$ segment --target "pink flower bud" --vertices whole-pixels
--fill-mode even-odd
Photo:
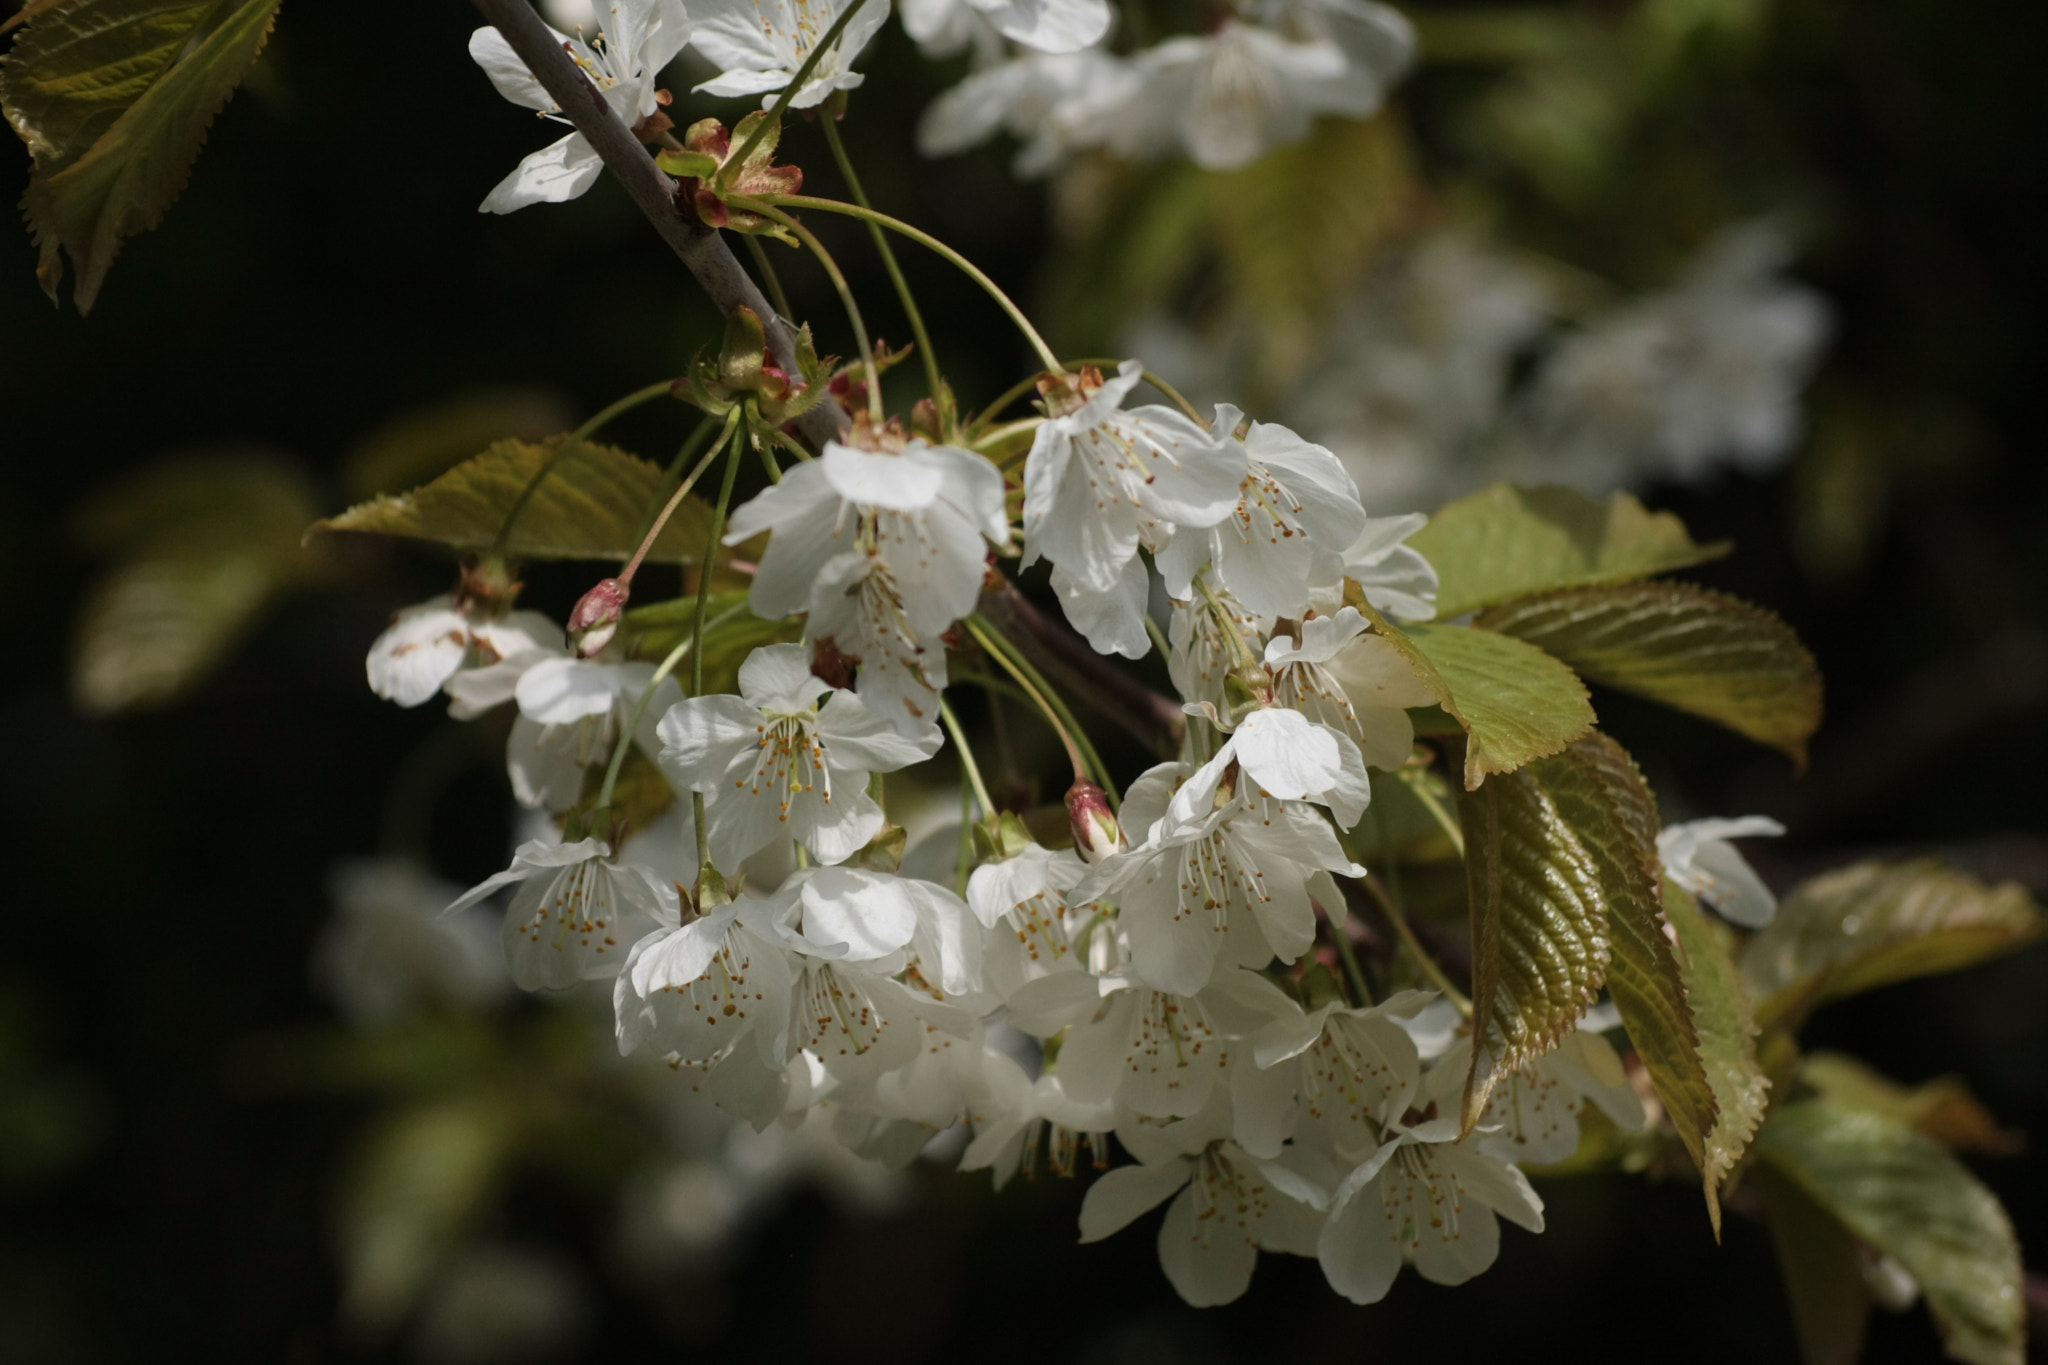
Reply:
[[[1084,862],[1092,864],[1126,848],[1120,827],[1101,788],[1085,779],[1077,779],[1067,792],[1065,799],[1075,840],[1075,850]]]
[[[571,613],[568,624],[568,641],[577,657],[587,659],[598,655],[617,633],[623,609],[630,596],[630,586],[619,578],[602,579],[580,599]]]

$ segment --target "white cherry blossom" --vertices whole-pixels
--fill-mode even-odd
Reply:
[[[617,1035],[622,1054],[648,1043],[673,1063],[704,1068],[727,1064],[779,1075],[788,1057],[788,1032],[794,959],[770,923],[767,904],[749,897],[685,923],[670,921],[636,942],[614,989]]]
[[[1357,823],[1370,800],[1371,790],[1361,751],[1348,734],[1280,705],[1256,709],[1243,716],[1215,756],[1192,775],[1174,796],[1166,814],[1173,825],[1200,823],[1244,780],[1232,777],[1233,764],[1256,789],[1240,795],[1284,801],[1305,801],[1329,807],[1339,827],[1348,830]]]
[[[1058,973],[1026,983],[1011,998],[1009,1022],[1027,1032],[1046,1038],[1068,1029],[1059,1053],[1058,1073],[1069,1097],[1086,1104],[1113,1102],[1125,1110],[1146,1116],[1186,1116],[1200,1112],[1221,1080],[1228,1061],[1228,1044],[1206,997],[1177,995],[1152,989],[1128,973],[1094,977],[1082,973]]]
[[[1346,114],[1377,102],[1378,80],[1368,83],[1355,76],[1342,48],[1326,40],[1298,42],[1260,27],[1228,19],[1212,33],[1170,38],[1133,59],[1140,79],[1135,88],[1112,108],[1101,110],[1109,150],[1138,160],[1181,150],[1206,170],[1232,170],[1246,166],[1275,146],[1305,138],[1317,113]]]
[[[1161,1267],[1179,1295],[1193,1307],[1207,1307],[1233,1302],[1248,1288],[1260,1250],[1313,1256],[1322,1219],[1318,1210],[1294,1197],[1302,1183],[1276,1162],[1256,1158],[1230,1138],[1230,1105],[1220,1102],[1190,1120],[1161,1127],[1119,1126],[1118,1136],[1141,1160],[1106,1172],[1090,1186],[1079,1216],[1082,1243],[1102,1240],[1171,1197],[1157,1240]]]
[[[681,0],[611,0],[602,13],[603,36],[591,41],[550,30],[621,120],[632,127],[659,109],[656,84],[660,72],[691,39],[690,25]],[[603,161],[581,133],[574,132],[525,158],[482,202],[481,212],[507,213],[534,203],[567,201],[583,194],[600,175]],[[496,28],[486,26],[473,32],[468,51],[502,96],[517,105],[540,112],[552,121],[565,123],[557,105]]]
[[[711,856],[721,870],[736,869],[742,859],[778,839],[797,839],[820,863],[842,863],[881,830],[884,814],[865,790],[870,773],[892,771],[931,756],[941,740],[936,729],[925,739],[907,740],[869,711],[855,694],[836,691],[810,673],[807,650],[796,644],[757,648],[739,671],[740,696],[722,695],[686,699],[671,706],[658,724],[662,768],[681,789],[705,793]]]
[[[1650,475],[1696,483],[1725,465],[1760,474],[1779,465],[1795,448],[1802,429],[1801,391],[1820,357],[1831,327],[1829,307],[1816,292],[1784,276],[1792,249],[1783,232],[1767,223],[1735,227],[1709,242],[1673,289],[1625,302],[1564,340],[1545,357],[1524,415],[1531,457],[1548,477],[1590,488],[1606,488]]]
[[[528,662],[511,689],[520,711],[507,737],[507,767],[515,798],[524,806],[562,812],[580,800],[587,768],[608,763],[618,737],[651,684],[656,693],[642,714],[633,740],[650,758],[659,755],[658,719],[666,708],[681,699],[681,689],[671,676],[654,685],[655,666],[645,662],[603,663],[556,655]]]
[[[945,657],[937,636],[973,610],[981,592],[987,550],[1009,541],[1001,476],[987,460],[964,450],[912,441],[900,455],[868,451],[829,441],[820,459],[802,464],[733,514],[729,544],[769,531],[770,541],[749,594],[755,613],[770,619],[808,610],[808,638],[827,641],[858,665],[856,692],[879,715],[909,737],[935,733],[938,695],[946,683]]]
[[[1224,589],[1215,588],[1213,602],[1207,596],[1175,604],[1167,626],[1169,673],[1177,691],[1187,703],[1226,716],[1230,708],[1226,692],[1226,680],[1239,662],[1239,648],[1231,642],[1230,631],[1235,631],[1254,658],[1267,646],[1266,638],[1274,622],[1250,612]]]
[[[1335,1187],[1317,1244],[1318,1259],[1332,1288],[1354,1303],[1369,1304],[1384,1298],[1405,1261],[1431,1283],[1461,1285],[1492,1265],[1499,1251],[1498,1216],[1536,1233],[1543,1229],[1542,1202],[1518,1168],[1484,1152],[1473,1141],[1459,1142],[1456,1116],[1440,1116],[1434,1102],[1424,1114],[1386,1125],[1386,1141]],[[1444,1069],[1440,1066],[1426,1079],[1434,1081]]]
[[[1397,11],[1372,0],[1258,0],[1248,8],[1257,18],[1296,39],[1333,41],[1345,54],[1348,70],[1322,97],[1330,102],[1325,111],[1353,118],[1367,118],[1381,106],[1388,91],[1411,68],[1417,44],[1412,24]]]
[[[721,74],[694,88],[716,96],[758,95],[788,87],[810,54],[855,0],[701,0],[695,7],[694,46]],[[798,110],[815,107],[836,91],[857,88],[865,78],[850,66],[888,17],[888,0],[866,0],[790,101]]]
[[[1549,1164],[1565,1160],[1578,1150],[1580,1135],[1578,1115],[1584,1101],[1590,1099],[1624,1131],[1638,1131],[1648,1120],[1641,1098],[1629,1083],[1621,1060],[1605,1037],[1582,1026],[1567,1036],[1555,1049],[1522,1065],[1494,1086],[1473,1136],[1482,1151],[1517,1164]],[[1461,1072],[1469,1065],[1469,1039],[1462,1039],[1442,1064]]]
[[[1069,617],[1098,651],[1141,657],[1151,648],[1142,623],[1147,577],[1138,550],[1162,550],[1177,527],[1208,527],[1228,516],[1236,506],[1245,469],[1244,451],[1229,436],[1212,433],[1172,408],[1150,406],[1122,411],[1121,404],[1142,378],[1142,363],[1127,359],[1116,376],[1085,392],[1075,387],[1054,390],[1047,420],[1039,427],[1026,463],[1024,512],[1025,568],[1042,557],[1055,564],[1053,581]]]
[[[1359,535],[1344,552],[1344,575],[1359,584],[1369,604],[1399,619],[1426,621],[1434,618],[1439,579],[1435,569],[1421,553],[1403,542],[1427,523],[1425,514],[1416,513],[1368,519]]]
[[[977,867],[968,882],[967,901],[980,923],[990,932],[983,957],[986,985],[1005,1000],[1024,982],[1057,971],[1079,970],[1080,964],[1073,945],[1075,935],[1090,914],[1069,896],[1087,868],[1073,850],[1050,851],[1034,843],[1013,857]]]
[[[1131,847],[1094,866],[1071,894],[1075,902],[1110,900],[1119,906],[1119,924],[1128,938],[1132,969],[1146,984],[1174,994],[1192,995],[1206,987],[1219,967],[1265,966],[1274,956],[1291,963],[1309,949],[1315,935],[1315,901],[1337,912],[1344,902],[1329,874],[1361,875],[1364,870],[1346,858],[1324,818],[1301,802],[1271,800],[1252,792],[1247,781],[1228,794],[1219,789],[1220,767],[1212,764],[1197,772],[1177,763],[1157,766],[1134,782],[1120,812]],[[1207,794],[1183,804],[1180,797],[1190,789]]]
[[[423,704],[445,688],[457,696],[458,708],[465,700],[455,689],[464,674],[489,675],[486,687],[502,679],[501,667],[509,660],[531,661],[552,652],[544,642],[560,636],[560,629],[539,613],[515,612],[497,621],[472,623],[447,594],[397,612],[388,627],[374,640],[366,660],[366,673],[373,693],[407,708]],[[496,700],[509,698],[508,690]]]
[[[974,1136],[960,1157],[960,1171],[989,1170],[997,1191],[1021,1171],[1030,1178],[1042,1151],[1053,1174],[1070,1178],[1078,1168],[1078,1156],[1085,1149],[1098,1169],[1107,1164],[1108,1134],[1115,1124],[1114,1106],[1107,1101],[1084,1103],[1072,1098],[1058,1074],[1042,1074],[1032,1080],[1012,1058],[991,1048],[984,1061],[984,1090],[969,1107]]]
[[[508,977],[494,929],[481,914],[444,915],[443,910],[459,891],[407,860],[389,858],[343,862],[327,879],[334,911],[313,948],[312,977],[352,1024],[369,1027],[384,1024],[434,1006],[480,1009],[496,1003],[508,992]]]
[[[872,964],[874,970],[893,976],[909,968],[936,994],[959,997],[981,990],[982,930],[965,903],[951,892],[930,882],[855,868],[823,867],[794,872],[769,900],[771,921],[792,950],[835,961]]]
[[[1400,768],[1411,755],[1414,729],[1406,708],[1430,705],[1438,699],[1388,639],[1369,632],[1357,609],[1346,606],[1331,616],[1316,616],[1298,623],[1299,639],[1280,634],[1267,642],[1264,661],[1274,683],[1274,701],[1355,740],[1365,765],[1390,770]]]
[[[972,37],[976,29],[984,29],[1040,53],[1067,54],[1091,47],[1106,35],[1112,17],[1106,0],[908,0],[901,6],[904,26],[928,57],[939,58],[954,55],[973,44],[987,50]]]
[[[1247,459],[1240,500],[1230,515],[1210,529],[1179,529],[1157,561],[1169,595],[1179,601],[1191,597],[1194,577],[1208,564],[1214,578],[1250,611],[1262,616],[1299,616],[1316,589],[1338,586],[1343,575],[1344,554],[1368,525],[1353,482],[1334,455],[1282,426],[1253,422],[1243,442]],[[1220,434],[1234,434],[1243,414],[1230,404],[1220,404],[1212,429]]]
[[[1249,1036],[1252,1064],[1232,1071],[1236,1141],[1258,1156],[1277,1157],[1303,1116],[1317,1123],[1336,1154],[1358,1159],[1378,1148],[1384,1124],[1404,1112],[1419,1083],[1422,1069],[1415,1044],[1401,1022],[1432,1001],[1432,993],[1408,990],[1369,1008],[1350,1008],[1337,1001],[1307,1012],[1283,998],[1278,1016]]]
[[[807,1049],[841,1085],[869,1085],[919,1057],[929,1025],[969,1039],[978,1023],[973,1013],[937,998],[938,981],[964,993],[981,985],[979,926],[958,898],[932,884],[844,868],[819,868],[796,876],[773,897],[770,918],[798,966],[788,1034],[792,1047]],[[906,971],[909,985],[896,977]]]
[[[1140,78],[1129,62],[1094,48],[1058,55],[1027,52],[976,72],[944,93],[927,108],[917,127],[918,150],[929,158],[958,154],[1006,131],[1021,144],[1012,165],[1016,175],[1031,179],[1058,169],[1074,152],[1100,142],[1100,120],[1092,116],[1097,108],[1118,103],[1136,89]],[[953,0],[965,11],[964,0]]]
[[[1767,925],[1776,914],[1776,898],[1730,840],[1746,837],[1783,835],[1785,827],[1769,817],[1751,816],[1730,819],[1708,818],[1667,826],[1658,836],[1659,856],[1670,879],[1714,908],[1732,922],[1753,929]]]
[[[447,907],[452,914],[485,900],[506,887],[516,887],[504,919],[502,940],[514,983],[524,989],[562,989],[583,980],[611,976],[622,969],[634,943],[666,918],[672,923],[679,911],[676,889],[641,866],[616,861],[608,844],[595,838],[568,844],[528,841],[515,850],[511,866],[471,889]]]

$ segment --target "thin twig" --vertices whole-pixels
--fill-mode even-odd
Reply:
[[[1064,690],[1094,706],[1105,718],[1135,736],[1163,757],[1176,757],[1186,726],[1186,715],[1175,701],[1151,690],[1098,654],[1063,624],[1048,617],[1006,580],[1001,587],[985,591],[978,607],[988,622]]]
[[[528,0],[471,0],[477,10],[495,27],[557,104],[560,113],[588,141],[639,208],[724,315],[750,307],[762,320],[766,339],[778,366],[792,374],[800,373],[794,339],[718,232],[685,221],[675,203],[677,183],[663,171],[562,47]],[[819,448],[843,428],[844,416],[836,404],[823,402],[798,419],[806,439]]]

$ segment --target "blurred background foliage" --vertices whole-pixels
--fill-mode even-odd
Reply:
[[[1268,1257],[1245,1301],[1199,1316],[1178,1305],[1142,1235],[1075,1248],[1076,1187],[1047,1179],[992,1195],[982,1180],[847,1164],[786,1135],[738,1142],[679,1100],[665,1073],[610,1064],[605,1000],[509,1001],[463,922],[420,944],[415,909],[497,868],[512,830],[492,757],[503,733],[380,705],[363,686],[361,655],[391,610],[447,588],[452,568],[426,551],[300,535],[315,517],[422,480],[499,439],[539,440],[683,365],[718,321],[621,195],[486,219],[473,204],[533,141],[462,54],[472,14],[454,3],[396,11],[293,4],[163,228],[129,243],[89,321],[42,299],[25,237],[0,281],[10,459],[0,490],[0,576],[27,648],[0,692],[0,804],[25,868],[0,993],[0,1359],[244,1358],[511,1361],[676,1351],[1175,1362],[1514,1348],[1792,1360],[1795,1336],[1763,1228],[1739,1216],[1714,1248],[1691,1186],[1586,1176],[1545,1182],[1551,1230],[1457,1292],[1413,1281],[1368,1311],[1335,1300],[1312,1263]],[[1675,456],[1561,474],[1628,482],[1738,553],[1694,575],[1785,614],[1827,671],[1829,716],[1802,777],[1774,754],[1609,693],[1602,719],[1642,759],[1669,817],[1763,811],[1793,831],[1755,859],[1779,886],[1864,854],[1937,849],[1970,871],[2048,891],[2048,608],[2039,364],[2048,294],[2038,243],[2041,11],[1995,0],[1586,0],[1569,4],[1415,6],[1423,63],[1379,119],[1336,123],[1238,173],[1081,161],[1048,186],[1013,180],[1006,146],[935,164],[907,154],[921,109],[960,72],[921,60],[893,26],[871,52],[846,133],[875,201],[944,237],[1038,307],[1063,354],[1124,354],[1261,415],[1352,422],[1398,358],[1358,317],[1413,316],[1431,242],[1461,282],[1504,262],[1532,292],[1499,329],[1498,372],[1525,401],[1450,387],[1459,357],[1411,346],[1439,421],[1409,423],[1421,456],[1367,495],[1374,513],[1429,505],[1498,472],[1556,474],[1514,436],[1540,418],[1546,359],[1643,300],[1675,296],[1727,229],[1768,222],[1827,318],[1790,461],[1709,473]],[[2021,1144],[2048,1131],[2048,962],[2039,951],[1958,976],[1901,984],[1822,1011],[1806,1036],[1914,1085],[1899,1112],[1951,1135],[2035,1247],[2048,1243],[2048,1184]],[[970,407],[1026,373],[1028,358],[987,302],[927,256],[904,258],[949,374]],[[908,334],[859,233],[820,223],[884,337]],[[607,439],[664,463],[692,423],[664,404],[622,418]],[[1867,1359],[1932,1359],[1934,1331],[1918,1311],[1874,1322]],[[784,279],[827,350],[850,350],[824,282],[791,265]],[[588,581],[574,568],[533,566],[525,602],[560,615]],[[822,193],[840,189],[817,131],[793,125],[783,145]],[[382,868],[329,871],[373,853],[421,854],[446,883]],[[428,964],[365,995],[354,961]],[[1195,19],[1156,3],[1131,21],[1188,28]],[[1832,1087],[1878,1084],[1837,1057]],[[28,159],[11,155],[0,172],[18,199]]]

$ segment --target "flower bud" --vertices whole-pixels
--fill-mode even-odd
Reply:
[[[600,653],[616,634],[620,624],[623,609],[630,595],[630,586],[619,578],[602,579],[580,599],[570,614],[567,631],[569,645],[577,657],[588,659]]]
[[[1126,848],[1123,835],[1102,788],[1084,779],[1077,779],[1067,792],[1065,799],[1075,840],[1075,850],[1085,863],[1096,863]]]

